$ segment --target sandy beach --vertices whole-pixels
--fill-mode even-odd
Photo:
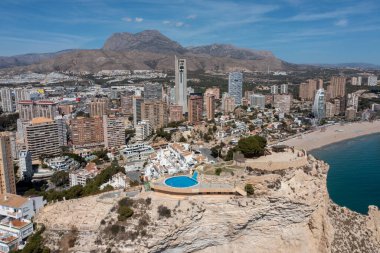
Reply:
[[[371,134],[380,133],[380,121],[375,121],[373,122],[366,122],[348,123],[343,126],[339,124],[326,127],[324,131],[319,130],[309,133],[300,135],[300,136],[284,141],[278,144],[283,144],[296,147],[304,149],[308,151],[315,149],[334,143],[358,137]]]

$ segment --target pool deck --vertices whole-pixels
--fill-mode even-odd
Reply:
[[[151,189],[155,191],[160,192],[171,194],[189,195],[204,194],[224,194],[239,195],[246,196],[246,192],[239,188],[229,184],[206,183],[201,182],[194,186],[183,188],[178,188],[167,186],[164,182],[166,178],[159,180],[155,182],[150,182]]]

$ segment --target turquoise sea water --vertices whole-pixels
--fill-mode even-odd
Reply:
[[[327,178],[327,186],[329,194],[332,200],[339,205],[348,207],[352,210],[366,215],[368,211],[368,205],[375,205],[380,207],[380,134],[376,134],[357,138],[329,145],[311,152],[314,156],[325,161],[330,164],[330,169]]]

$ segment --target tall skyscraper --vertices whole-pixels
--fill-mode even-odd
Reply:
[[[141,105],[141,120],[148,120],[151,125],[152,128],[155,129],[159,128],[166,127],[168,123],[168,116],[167,105],[165,102],[161,101],[144,101]]]
[[[89,103],[89,109],[90,117],[94,117],[97,116],[102,117],[102,116],[107,114],[108,110],[108,98],[99,98]]]
[[[178,59],[176,55],[175,58],[175,101],[177,105],[181,105],[184,113],[188,112],[187,97],[187,73],[186,60],[184,59]]]
[[[271,88],[271,94],[274,94],[272,95],[277,94],[278,94],[278,90],[279,90],[277,85],[273,85],[269,88]]]
[[[17,107],[19,101],[26,100],[30,100],[31,98],[30,92],[27,89],[23,88],[16,88],[15,90],[14,88],[15,98],[15,103]]]
[[[312,101],[314,99],[315,93],[317,89],[317,80],[308,79],[306,83],[301,83],[299,87],[299,97],[304,100]]]
[[[95,147],[104,146],[104,142],[103,117],[93,117],[89,118],[85,117],[78,117],[72,120],[71,121],[71,135],[72,143],[74,148]]]
[[[195,94],[192,94],[190,95],[188,104],[189,104],[189,115],[188,119],[190,123],[195,124],[196,124],[202,121],[203,115],[203,99],[202,94],[197,94],[199,93]]]
[[[288,84],[281,84],[280,89],[280,93],[283,94],[288,94]]]
[[[233,112],[236,106],[235,102],[235,98],[226,94],[228,95],[224,95],[222,99],[222,106],[224,114],[227,114]]]
[[[11,153],[11,146],[9,137],[8,133],[4,132],[3,132],[1,133],[0,134],[0,194],[10,193],[15,194],[16,194],[16,188],[14,170],[13,165],[13,161]]]
[[[67,127],[65,118],[62,117],[64,116],[56,116],[54,119],[55,123],[57,124],[58,130],[58,134],[60,146],[67,146]]]
[[[328,90],[331,94],[328,95],[329,98],[345,97],[346,89],[346,77],[341,77],[333,76],[330,81],[330,84]]]
[[[322,89],[318,89],[316,93],[312,110],[314,117],[320,120],[325,117],[325,92],[323,88]]]
[[[133,99],[133,118],[134,126],[137,126],[138,122],[141,121],[141,105],[144,101],[142,97],[138,96],[134,96]]]
[[[3,112],[14,112],[15,110],[12,98],[12,90],[9,88],[3,88],[1,89],[0,89],[1,107]]]
[[[25,133],[27,148],[31,153],[33,159],[38,159],[42,156],[48,155],[49,156],[56,156],[60,155],[58,128],[57,124],[52,120],[48,118],[43,118],[39,117],[32,120],[29,125],[25,126]]]
[[[128,93],[122,96],[121,97],[121,109],[123,114],[129,116],[133,115],[133,99],[134,93],[132,92],[126,92]]]
[[[19,153],[19,169],[20,179],[24,180],[28,180],[32,179],[33,173],[32,162],[32,158],[30,152],[27,150],[21,150]]]
[[[243,81],[243,74],[240,72],[232,72],[229,74],[228,87],[228,91],[229,95],[235,99],[235,104],[237,105],[241,105]]]
[[[103,115],[103,120],[104,140],[105,146],[106,148],[110,148],[119,147],[126,144],[125,135],[125,127],[123,118],[117,117],[113,115],[107,116],[108,115]]]
[[[253,94],[252,96],[251,94],[250,100],[250,104],[252,107],[256,107],[260,109],[264,109],[265,107],[265,96],[260,94]]]
[[[162,100],[163,94],[163,89],[162,84],[158,83],[149,83],[149,82],[144,84],[144,100]]]
[[[215,96],[211,94],[209,94],[205,96],[206,112],[206,117],[208,121],[213,120],[215,115]]]

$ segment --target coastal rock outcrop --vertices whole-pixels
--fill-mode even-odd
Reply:
[[[129,252],[200,252],[204,253],[219,252],[263,252],[274,253],[291,252],[295,253],[362,252],[380,253],[380,212],[376,207],[370,207],[369,215],[362,215],[335,204],[329,199],[326,186],[326,177],[328,165],[311,157],[307,165],[296,168],[286,168],[282,174],[274,170],[260,176],[237,167],[230,168],[234,172],[222,174],[218,179],[233,182],[239,182],[242,186],[248,182],[254,182],[258,189],[253,197],[225,196],[173,196],[150,192],[140,193],[133,201],[132,207],[135,212],[131,218],[123,222],[117,221],[117,214],[114,208],[106,208],[102,206],[103,214],[97,221],[96,228],[86,229],[78,228],[78,235],[74,244],[66,252]],[[47,230],[44,235],[46,239],[46,245],[55,251],[62,250],[62,237],[70,232],[70,224],[65,224],[67,228],[54,229],[59,215],[63,216],[64,207],[60,204],[53,204],[58,208],[50,208],[55,214],[50,216],[42,211],[36,221],[47,224]],[[162,216],[158,211],[160,206],[166,206],[170,211],[170,215]],[[70,205],[84,203],[84,199],[71,201]],[[79,213],[76,217],[78,225],[83,218]],[[213,176],[203,175],[211,180]]]

